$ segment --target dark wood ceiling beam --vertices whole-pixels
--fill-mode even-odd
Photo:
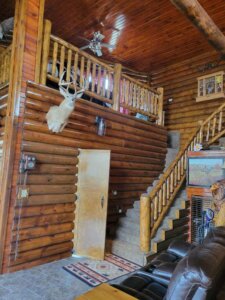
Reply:
[[[205,10],[200,4],[197,0],[169,0],[194,24],[194,26],[204,34],[210,44],[218,51],[224,56],[225,56],[225,37],[221,30],[220,30]]]

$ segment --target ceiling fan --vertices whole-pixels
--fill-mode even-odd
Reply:
[[[80,50],[84,50],[89,48],[92,52],[98,56],[102,56],[102,47],[104,47],[109,49],[113,49],[116,47],[113,45],[111,45],[107,43],[103,43],[102,41],[105,37],[104,35],[99,32],[101,31],[96,31],[98,32],[94,32],[93,37],[93,39],[89,40],[85,38],[81,38],[88,42],[88,45],[81,47]]]

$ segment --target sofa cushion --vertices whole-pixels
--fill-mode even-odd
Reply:
[[[224,247],[217,243],[209,243],[207,244],[198,246],[190,252],[188,256],[184,257],[177,265],[174,272],[169,285],[166,296],[166,300],[183,299],[187,300],[192,299],[197,292],[199,295],[199,299],[201,299],[201,295],[203,295],[203,300],[207,291],[207,299],[216,299],[209,297],[214,297],[223,283],[225,270],[225,254]]]
[[[181,240],[175,240],[171,242],[167,250],[168,253],[175,255],[180,258],[182,258],[188,254],[195,246],[195,245],[189,243]]]

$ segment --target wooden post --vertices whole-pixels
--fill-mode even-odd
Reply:
[[[158,120],[157,124],[159,125],[163,125],[163,105],[164,89],[161,87],[156,90],[160,93],[159,97],[158,106]]]
[[[117,111],[119,111],[120,107],[120,84],[121,80],[122,66],[121,64],[115,64],[114,71],[114,78],[113,95],[113,109]]]
[[[41,70],[40,83],[44,85],[46,84],[47,76],[47,70],[49,55],[50,45],[50,41],[51,29],[52,25],[50,21],[49,20],[45,20],[44,22],[44,26],[43,35],[44,35],[43,40],[42,51],[42,55]]]
[[[169,0],[194,24],[194,25],[198,30],[204,34],[208,41],[213,47],[224,55],[225,55],[225,37],[221,30],[219,29],[204,9],[199,3],[197,0]]]
[[[151,210],[150,199],[148,195],[149,194],[142,194],[140,200],[140,248],[142,252],[148,253],[150,250],[150,233],[151,235],[150,228],[150,220]]]
[[[17,0],[15,12],[12,48],[8,97],[7,108],[5,122],[5,132],[8,133],[4,135],[2,161],[2,171],[0,175],[1,192],[0,195],[0,272],[7,272],[10,261],[10,248],[11,244],[14,209],[17,197],[17,185],[19,178],[19,164],[21,157],[21,152],[23,128],[23,121],[26,86],[28,80],[35,81],[35,75],[36,57],[38,45],[37,43],[38,35],[38,27],[41,21],[39,14],[44,5],[44,0]]]
[[[35,81],[36,83],[40,83],[41,69],[41,63],[42,49],[44,34],[43,36],[44,20],[44,16],[45,0],[41,0],[40,3],[39,11],[38,28],[37,48],[36,55],[35,75]]]

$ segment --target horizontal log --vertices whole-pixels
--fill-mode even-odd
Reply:
[[[57,164],[59,165],[47,164],[41,164],[40,165],[39,160],[34,170],[30,171],[29,174],[50,174],[73,175],[77,174],[78,170],[79,169],[75,166],[77,165],[65,165]]]
[[[20,242],[19,244],[15,243],[12,243],[11,246],[11,252],[12,254],[16,252],[15,251],[18,253],[34,249],[41,248],[45,247],[50,245],[57,244],[67,241],[69,241],[73,239],[73,233],[71,232],[63,233],[61,233],[49,236],[46,236],[38,238],[21,241]]]
[[[35,260],[31,262],[26,263],[15,266],[10,267],[8,264],[4,264],[3,267],[3,272],[16,272],[16,271],[28,269],[39,265],[51,262],[69,257],[71,256],[71,251],[67,251],[59,254],[53,255],[43,258]]]
[[[60,214],[57,214],[41,216],[31,217],[21,218],[20,221],[16,220],[15,220],[13,228],[13,230],[17,230],[18,223],[20,229],[30,228],[42,226],[46,226],[55,224],[66,223],[73,221],[74,221],[75,217],[75,214],[73,213],[64,213]]]
[[[56,245],[52,245],[37,249],[29,251],[19,253],[14,261],[14,255],[11,255],[10,258],[10,266],[13,266],[39,259],[43,258],[44,257],[48,257],[56,254],[63,253],[70,251],[73,249],[73,243],[71,242],[63,242],[65,243],[60,243]]]
[[[78,149],[57,145],[53,145],[55,144],[50,145],[45,143],[37,143],[29,141],[25,141],[24,139],[23,144],[23,151],[38,153],[51,154],[68,156],[72,156],[73,157],[78,156],[79,152],[79,150]]]
[[[44,225],[46,226],[32,228],[22,229],[19,230],[19,235],[17,231],[12,231],[12,242],[23,240],[25,240],[37,238],[44,236],[49,236],[55,234],[66,232],[71,232],[74,228],[74,223],[73,222],[69,223],[65,223],[52,225]]]
[[[15,209],[15,213],[14,218],[22,217],[27,217],[43,215],[54,214],[69,212],[74,212],[75,210],[75,204],[73,203],[64,203],[66,204],[47,205],[36,206],[26,207],[18,207]]]
[[[72,194],[76,192],[77,188],[74,184],[72,186],[72,184],[70,185],[27,185],[27,187],[29,190],[29,195],[37,195],[54,194]],[[23,186],[18,186],[21,187]]]
[[[49,174],[47,175],[41,174],[43,175],[29,175],[27,179],[27,184],[30,185],[48,185],[63,184],[61,185],[75,184],[77,181],[77,177],[74,175],[53,175]]]
[[[66,157],[68,156],[50,154],[35,153],[35,156],[37,160],[37,163],[44,164],[48,164],[65,165],[73,165],[73,166],[77,165],[78,161],[78,158],[74,157]],[[33,155],[33,153],[31,152],[24,152],[25,155]]]
[[[23,206],[29,206],[46,205],[53,204],[70,203],[74,203],[76,199],[76,195],[74,194],[59,194],[55,195],[32,195],[28,197],[28,199],[23,200]],[[19,206],[19,199],[17,202]]]

